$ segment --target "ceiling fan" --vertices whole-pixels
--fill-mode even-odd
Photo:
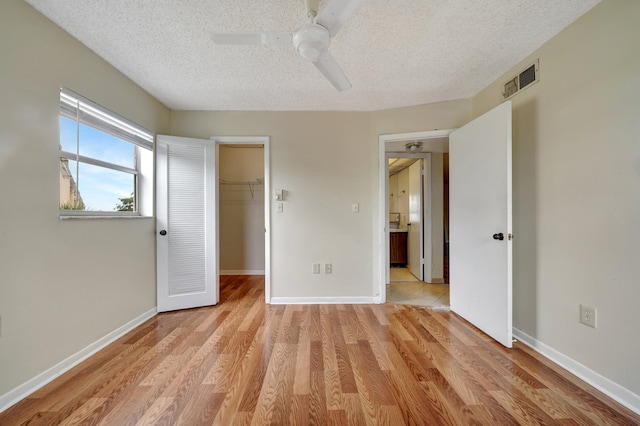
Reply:
[[[254,44],[277,45],[292,43],[301,57],[313,63],[316,67],[338,91],[345,91],[353,86],[328,50],[331,39],[341,28],[346,21],[354,12],[361,0],[331,0],[318,15],[318,6],[319,0],[304,0],[309,23],[305,23],[293,32],[266,32],[244,33],[212,33],[213,42],[220,44],[229,44],[250,45]]]

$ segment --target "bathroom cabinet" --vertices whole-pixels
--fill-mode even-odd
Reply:
[[[407,232],[405,231],[390,232],[390,263],[393,265],[406,265],[407,261]]]

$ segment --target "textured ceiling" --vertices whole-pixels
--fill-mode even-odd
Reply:
[[[332,41],[330,51],[353,84],[350,90],[339,92],[309,63],[299,57],[292,46],[238,46],[214,44],[209,35],[214,32],[249,31],[293,31],[306,21],[302,0],[101,0],[25,0],[173,110],[345,110],[367,111],[453,100],[471,97],[599,2],[595,0],[363,0],[356,11]],[[327,3],[321,0],[320,9]]]

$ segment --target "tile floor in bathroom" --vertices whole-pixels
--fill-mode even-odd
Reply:
[[[428,284],[420,281],[409,272],[408,268],[398,268],[394,267],[390,269],[390,279],[391,283],[387,286],[387,302],[423,306],[435,309],[449,309],[449,284]]]

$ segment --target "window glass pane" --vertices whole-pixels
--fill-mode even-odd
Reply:
[[[80,124],[80,155],[131,168],[134,168],[134,145],[130,143],[98,130],[86,125]]]
[[[77,139],[76,134],[77,130],[77,126],[76,122],[60,115],[60,140],[61,150],[69,152],[76,153],[77,149]]]
[[[133,195],[135,190],[135,175],[81,162],[79,166],[79,183],[78,183],[80,195],[87,210],[96,211],[134,211]]]
[[[60,158],[60,210],[84,210],[85,208],[81,197],[77,190],[77,174],[76,161],[69,160],[64,158]]]

